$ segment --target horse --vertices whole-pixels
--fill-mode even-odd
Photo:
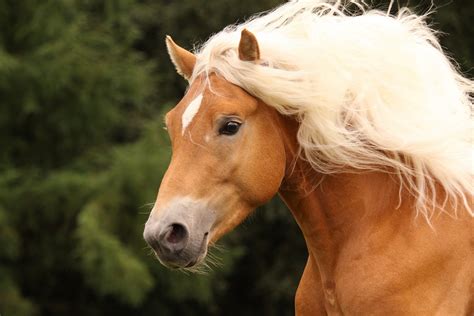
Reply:
[[[144,230],[144,237],[161,263],[170,268],[193,270],[204,261],[209,247],[237,226],[256,208],[278,194],[288,207],[300,228],[308,248],[308,257],[295,297],[295,314],[303,315],[474,315],[474,257],[472,133],[472,105],[473,81],[460,74],[441,48],[433,30],[427,25],[425,15],[417,15],[402,7],[396,15],[368,8],[362,2],[352,1],[352,8],[337,1],[293,1],[217,33],[193,53],[179,46],[167,35],[166,42],[170,57],[178,73],[190,82],[185,96],[164,118],[171,141],[172,157]]]

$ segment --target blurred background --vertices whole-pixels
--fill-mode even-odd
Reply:
[[[170,156],[168,137],[163,128],[163,114],[181,99],[187,83],[175,73],[166,53],[164,38],[167,33],[184,47],[191,49],[225,26],[237,22],[282,3],[276,0],[179,0],[0,0],[0,315],[5,316],[52,315],[292,315],[294,294],[306,260],[304,241],[291,215],[277,198],[258,210],[241,226],[222,240],[220,252],[221,265],[206,275],[190,275],[165,269],[154,259],[142,238],[142,230]],[[435,1],[437,12],[428,19],[439,31],[443,45],[466,75],[473,77],[474,37],[474,2],[457,0]],[[431,1],[412,1],[408,4],[418,12],[425,12]],[[375,7],[386,9],[389,1],[377,1]]]

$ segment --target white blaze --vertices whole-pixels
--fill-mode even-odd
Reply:
[[[197,113],[199,110],[203,96],[200,93],[188,106],[184,112],[182,116],[182,133],[183,135],[187,127],[192,121],[194,117]]]

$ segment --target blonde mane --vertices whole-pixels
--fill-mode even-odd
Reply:
[[[215,72],[276,109],[282,114],[296,117],[300,123],[298,137],[304,156],[315,169],[323,173],[339,172],[344,168],[359,170],[393,170],[417,199],[416,209],[429,219],[437,208],[443,210],[448,202],[456,210],[461,204],[472,217],[473,171],[472,94],[474,90],[474,82],[462,76],[443,52],[433,30],[425,22],[426,15],[415,15],[405,8],[399,10],[396,16],[368,8],[362,1],[351,1],[349,6],[343,5],[339,0],[290,1],[272,11],[254,17],[241,24],[228,27],[211,37],[197,52],[197,61],[191,81],[201,74]],[[259,43],[261,59],[258,63],[240,61],[237,50],[241,31],[245,28],[254,33]],[[439,183],[447,194],[443,202],[437,197],[435,187]]]

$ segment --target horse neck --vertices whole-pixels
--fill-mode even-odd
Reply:
[[[399,192],[399,184],[395,178],[386,173],[378,172],[343,172],[331,175],[323,175],[315,171],[306,160],[301,159],[296,135],[298,128],[297,122],[291,118],[280,116],[282,136],[285,144],[287,163],[287,172],[279,191],[280,195],[289,208],[303,233],[309,253],[316,261],[323,283],[330,284],[332,280],[333,270],[336,264],[338,253],[345,243],[362,231],[378,226],[389,221],[396,221],[400,223],[414,217],[411,198],[404,192]]]

